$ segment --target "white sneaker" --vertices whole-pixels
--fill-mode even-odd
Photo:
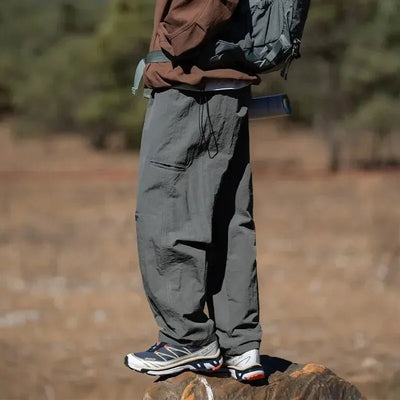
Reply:
[[[177,345],[171,345],[159,342],[146,351],[142,352],[127,354],[125,358],[125,365],[133,370],[151,375],[167,375],[176,374],[186,370],[210,372],[215,371],[222,366],[222,358],[219,347],[218,342],[215,341],[208,345],[203,347],[197,347]]]
[[[233,378],[240,381],[248,381],[264,379],[265,375],[264,371],[260,362],[259,350],[254,349],[237,356],[229,357],[225,357],[223,367],[228,370]]]

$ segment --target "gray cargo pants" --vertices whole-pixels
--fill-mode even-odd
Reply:
[[[149,101],[143,130],[140,159],[136,219],[139,259],[145,292],[159,328],[159,340],[167,343],[197,346],[205,345],[218,338],[222,350],[229,355],[236,355],[259,347],[261,336],[259,313],[256,262],[255,233],[252,211],[252,181],[249,160],[249,141],[247,108],[250,98],[250,87],[220,92],[180,91],[176,89],[154,91]]]

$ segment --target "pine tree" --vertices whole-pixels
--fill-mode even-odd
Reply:
[[[134,72],[138,61],[147,54],[152,26],[153,9],[154,5],[152,1],[119,0],[112,0],[107,17],[101,25],[95,39],[95,50],[98,55],[97,65],[98,73],[98,80],[94,89],[83,102],[78,118],[95,133],[93,143],[98,147],[105,147],[108,134],[114,132],[123,132],[125,139],[125,143],[128,147],[137,146],[139,142],[146,101],[139,96],[135,97],[131,94]]]

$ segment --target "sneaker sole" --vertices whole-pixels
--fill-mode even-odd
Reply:
[[[157,369],[139,369],[134,367],[129,364],[129,358],[127,354],[124,362],[127,367],[135,371],[143,373],[150,375],[155,376],[171,375],[179,373],[183,371],[188,370],[203,372],[210,372],[218,370],[222,366],[223,362],[223,358],[221,355],[217,358],[205,358],[188,360],[184,360],[182,364],[173,366],[175,367],[168,367]]]
[[[265,379],[265,374],[261,366],[255,366],[251,367],[244,370],[240,370],[232,368],[227,367],[228,370],[230,374],[234,379],[242,382],[260,380]]]

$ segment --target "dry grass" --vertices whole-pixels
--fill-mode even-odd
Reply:
[[[135,183],[137,171],[137,155],[125,153],[106,154],[93,152],[77,138],[61,136],[49,141],[42,140],[15,142],[9,138],[7,123],[0,126],[0,355],[0,400],[33,399],[106,399],[139,400],[152,378],[133,373],[123,366],[123,354],[150,346],[156,337],[156,329],[142,291],[137,262],[133,212],[135,208]],[[370,398],[389,399],[375,384],[389,379],[400,371],[400,231],[400,173],[345,173],[334,176],[323,173],[326,163],[325,148],[311,135],[304,131],[296,135],[286,134],[273,126],[255,125],[252,134],[260,289],[264,336],[262,352],[296,361],[325,364],[340,375],[359,385]]]

